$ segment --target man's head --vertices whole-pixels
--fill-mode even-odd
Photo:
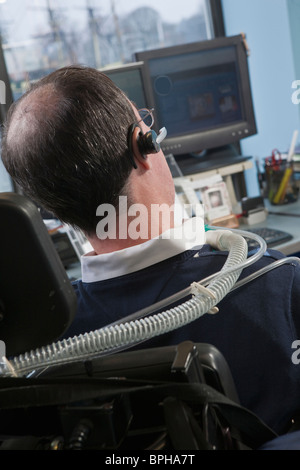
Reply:
[[[99,204],[105,203],[117,206],[118,197],[123,194],[130,198],[129,177],[134,170],[127,141],[128,131],[131,125],[137,121],[137,112],[124,94],[103,73],[87,67],[71,66],[55,71],[38,82],[12,106],[9,112],[3,139],[2,155],[3,163],[14,180],[23,190],[29,196],[62,221],[78,227],[87,233],[94,233],[97,222],[96,211]]]

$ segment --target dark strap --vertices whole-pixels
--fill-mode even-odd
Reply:
[[[161,397],[171,396],[192,404],[204,405],[207,404],[217,409],[230,425],[234,426],[243,436],[243,442],[251,448],[258,448],[264,443],[277,437],[277,434],[260,419],[256,414],[234,402],[208,385],[195,383],[189,384],[184,384],[177,383],[173,384],[163,385],[154,388],[151,393]]]
[[[41,405],[45,406],[74,403],[81,400],[94,399],[104,399],[122,394],[143,394],[143,400],[162,400],[168,397],[174,397],[191,405],[203,405],[207,404],[217,409],[231,426],[235,427],[242,434],[243,442],[251,448],[257,448],[266,442],[276,438],[277,434],[270,428],[255,414],[231,400],[208,385],[201,383],[157,383],[111,379],[84,378],[76,379],[38,379],[6,378],[0,380],[0,409],[13,409]]]

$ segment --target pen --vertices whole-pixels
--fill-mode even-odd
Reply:
[[[292,217],[300,217],[300,214],[294,214],[282,212],[268,211],[268,214],[273,215],[285,216]]]
[[[285,170],[284,175],[281,182],[278,190],[273,200],[274,203],[277,204],[283,201],[285,197],[287,188],[288,185],[292,174],[292,168],[290,167]]]

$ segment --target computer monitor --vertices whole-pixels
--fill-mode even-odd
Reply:
[[[1,36],[0,37],[0,125],[4,122],[9,108],[13,101],[13,95],[10,83],[8,72],[6,66],[4,55],[2,47]]]
[[[10,107],[13,101],[13,95],[8,74],[4,57],[1,40],[1,35],[0,38],[0,192],[15,191],[16,189],[14,183],[6,171],[2,162],[1,157],[1,142],[2,126],[5,121],[9,107]]]
[[[156,130],[166,126],[168,133],[167,138],[163,141],[162,146],[163,152],[175,155],[200,155],[206,150],[211,154],[238,142],[243,138],[253,135],[257,132],[252,100],[248,66],[247,53],[243,35],[217,38],[199,42],[135,53],[136,61],[144,61],[143,76],[146,98],[149,107],[155,107],[155,114]]]
[[[100,70],[111,79],[127,96],[139,109],[147,107],[143,81],[142,75],[143,63],[141,62],[134,62],[114,67],[104,68]]]

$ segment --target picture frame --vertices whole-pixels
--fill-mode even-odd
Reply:
[[[213,220],[228,216],[232,213],[232,208],[225,181],[222,181],[201,189],[201,199],[204,207],[204,211],[205,217],[208,222],[212,222]]]
[[[189,217],[195,216],[195,208],[199,208],[201,205],[201,214],[206,222],[211,222],[216,219],[226,217],[232,214],[232,205],[226,184],[218,173],[209,177],[193,181],[186,177],[176,178],[175,182],[175,186],[178,199],[185,208]]]

